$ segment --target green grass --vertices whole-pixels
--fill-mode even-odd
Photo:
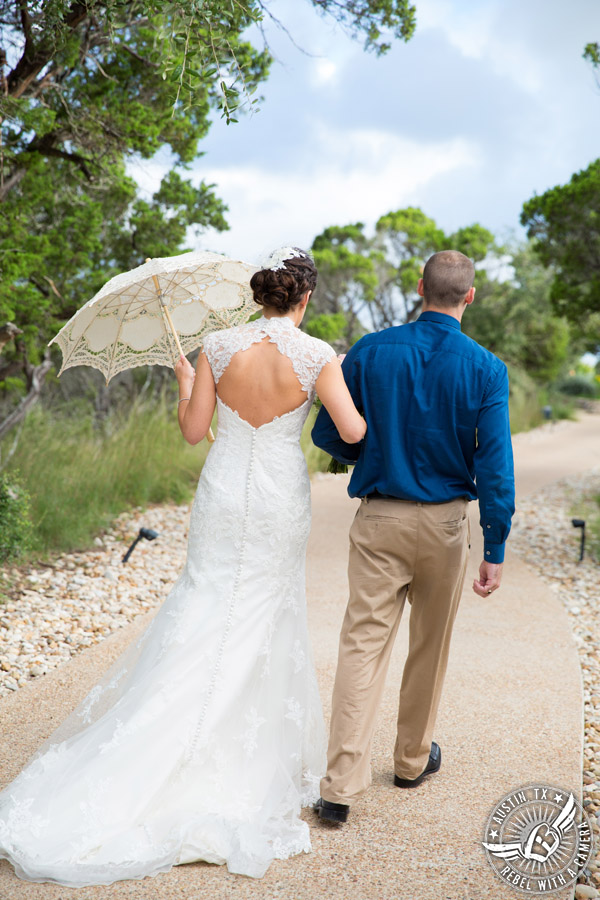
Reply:
[[[208,449],[205,441],[195,447],[187,445],[180,433],[173,404],[161,399],[150,402],[136,402],[126,413],[112,414],[100,428],[95,427],[91,415],[68,416],[37,410],[28,417],[21,435],[18,448],[8,467],[8,473],[15,468],[31,498],[31,516],[34,528],[31,556],[44,557],[52,552],[73,550],[88,546],[96,534],[109,526],[114,517],[128,508],[169,501],[184,502],[191,498]]]
[[[565,396],[554,390],[540,388],[522,369],[509,365],[510,396],[509,401],[511,429],[512,434],[530,430],[544,423],[543,407],[547,405],[552,407],[553,420],[574,418],[575,402],[570,398]]]
[[[206,441],[192,448],[180,435],[174,401],[161,396],[137,401],[125,410],[113,413],[98,427],[89,406],[83,401],[65,410],[50,411],[38,408],[31,413],[23,426],[17,450],[6,470],[9,475],[15,470],[31,499],[31,516],[34,528],[31,552],[20,559],[45,558],[54,553],[87,548],[97,534],[108,527],[117,515],[131,508],[172,501],[181,503],[191,500],[209,447]],[[511,373],[511,420],[513,433],[535,427],[543,421],[541,407],[550,401],[556,418],[570,414],[572,408],[558,397],[541,392],[526,374],[513,369]],[[317,411],[312,409],[304,427],[301,442],[310,474],[326,470],[331,457],[311,443],[310,433]],[[13,438],[10,434],[4,443],[9,448]]]

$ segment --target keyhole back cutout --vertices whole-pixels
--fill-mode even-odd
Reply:
[[[301,406],[308,399],[308,394],[301,386],[290,359],[280,352],[276,344],[265,337],[262,341],[254,343],[247,349],[236,352],[218,381],[217,394],[222,401],[253,427],[257,428]]]

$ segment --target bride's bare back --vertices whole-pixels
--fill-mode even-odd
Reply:
[[[301,386],[290,359],[286,356],[282,355],[277,346],[266,337],[262,341],[236,353],[218,383],[217,394],[223,402],[256,428],[299,407],[307,400],[308,394]]]
[[[285,316],[272,316],[223,332],[212,333],[205,341],[205,351],[199,356],[194,384],[189,389],[191,396],[185,410],[180,410],[179,420],[184,437],[193,445],[205,436],[211,421],[217,397],[253,427],[257,428],[300,407],[317,393],[332,417],[342,438],[349,443],[359,441],[365,433],[366,425],[353,403],[344,381],[339,362],[328,345],[299,331],[293,321]],[[181,361],[178,366],[184,367],[190,363]]]

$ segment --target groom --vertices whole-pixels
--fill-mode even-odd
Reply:
[[[327,773],[321,782],[321,797],[314,808],[322,819],[345,822],[351,805],[370,784],[370,746],[391,652],[406,598],[411,603],[409,648],[402,679],[394,756],[395,786],[410,789],[441,767],[441,749],[432,739],[447,662],[452,629],[464,582],[469,544],[468,503],[478,497],[485,552],[473,590],[486,598],[500,587],[505,545],[514,508],[514,480],[508,409],[508,381],[505,363],[461,333],[461,317],[474,298],[474,265],[458,251],[442,251],[429,258],[418,286],[424,309],[416,322],[367,335],[351,348],[343,363],[343,373],[356,406],[366,419],[368,431],[362,444],[346,444],[340,438],[327,411],[322,407],[312,433],[313,441],[340,462],[355,466],[349,485],[349,494],[362,500],[350,532],[349,578],[350,595],[342,627],[333,697]]]

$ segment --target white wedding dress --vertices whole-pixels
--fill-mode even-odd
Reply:
[[[144,635],[118,661],[20,775],[0,795],[0,857],[10,860],[20,878],[80,886],[158,875],[174,865],[200,860],[228,865],[229,871],[260,878],[273,860],[310,850],[309,829],[299,817],[300,809],[316,800],[325,766],[326,737],[307,630],[304,575],[306,544],[310,526],[310,483],[298,438],[314,397],[314,386],[323,365],[335,356],[330,346],[299,331],[288,318],[263,319],[207,336],[203,345],[217,383],[234,354],[267,336],[290,361],[308,399],[298,408],[255,429],[218,398],[219,433],[203,468],[191,513],[187,561],[183,572]]]

